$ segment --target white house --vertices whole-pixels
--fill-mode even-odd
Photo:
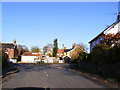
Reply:
[[[100,43],[101,40],[103,40],[103,38],[99,36],[110,34],[115,34],[119,32],[120,32],[120,13],[117,18],[117,21],[113,23],[113,24],[108,27],[102,32],[88,43],[90,43],[90,53],[92,51],[93,47],[99,43]]]
[[[28,63],[35,63],[36,60],[40,60],[40,58],[42,54],[41,54],[37,52],[26,52],[22,54],[21,58],[21,62]]]

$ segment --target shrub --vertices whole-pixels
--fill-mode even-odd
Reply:
[[[85,52],[81,52],[79,56],[79,60],[82,61],[88,61],[89,56],[90,55]]]
[[[107,61],[107,59],[109,55],[109,51],[110,47],[104,43],[100,44],[97,44],[92,50],[91,54],[92,62],[95,63],[106,63]]]
[[[18,59],[18,57],[13,57],[10,59]]]
[[[117,43],[114,47],[109,50],[109,61],[108,62],[113,64],[116,63],[120,63],[120,47]]]
[[[2,49],[1,53],[0,51],[0,56],[2,56],[2,60],[1,58],[2,62],[1,60],[2,64],[2,67],[7,67],[8,63],[7,58],[8,60],[8,55],[6,54],[4,49]]]

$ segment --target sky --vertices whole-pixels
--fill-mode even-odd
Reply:
[[[70,48],[74,42],[79,43],[83,43],[86,45],[90,45],[87,43],[101,32],[109,25],[116,21],[117,15],[114,13],[118,13],[118,3],[116,2],[3,2],[2,5],[2,42],[13,42],[13,40],[17,40],[17,44],[26,45],[29,49],[34,46],[38,46],[40,48],[50,43],[53,43],[53,41],[56,37],[58,40],[58,44],[59,48],[62,48],[62,44],[67,47]]]

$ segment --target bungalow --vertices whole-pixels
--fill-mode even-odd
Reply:
[[[21,62],[28,63],[34,63],[39,60],[40,60],[40,59],[42,56],[42,54],[37,52],[26,52],[22,54],[21,57]]]
[[[100,41],[104,39],[102,36],[105,35],[112,34],[116,34],[120,32],[120,13],[117,18],[117,21],[113,23],[113,24],[108,27],[102,32],[88,43],[90,43],[90,53],[96,44],[97,46],[97,44],[101,42]]]

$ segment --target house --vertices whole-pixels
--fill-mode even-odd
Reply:
[[[57,56],[59,57],[63,57],[64,51],[64,49],[58,49]]]
[[[66,63],[67,62],[73,61],[78,59],[79,55],[82,51],[82,49],[78,46],[75,44],[73,44],[71,49],[66,49],[63,51],[67,54],[63,57]]]
[[[120,13],[117,18],[117,21],[112,24],[109,26],[102,32],[97,36],[94,38],[89,42],[90,44],[90,53],[96,44],[97,45],[99,43],[101,43],[99,42],[105,38],[103,37],[102,36],[110,34],[116,34],[120,32]]]
[[[16,40],[14,40],[13,43],[1,43],[2,47],[5,51],[5,52],[8,56],[8,58],[9,60],[13,58],[14,57],[18,57],[18,52],[17,47]]]
[[[40,60],[42,56],[42,54],[38,52],[26,52],[22,54],[21,57],[21,62],[26,63],[35,63],[36,61],[40,61]]]
[[[66,56],[63,57],[66,58],[66,57],[69,58],[70,61],[73,61],[78,59],[79,55],[82,51],[82,49],[78,46],[77,46],[72,49],[73,50],[68,51]]]

